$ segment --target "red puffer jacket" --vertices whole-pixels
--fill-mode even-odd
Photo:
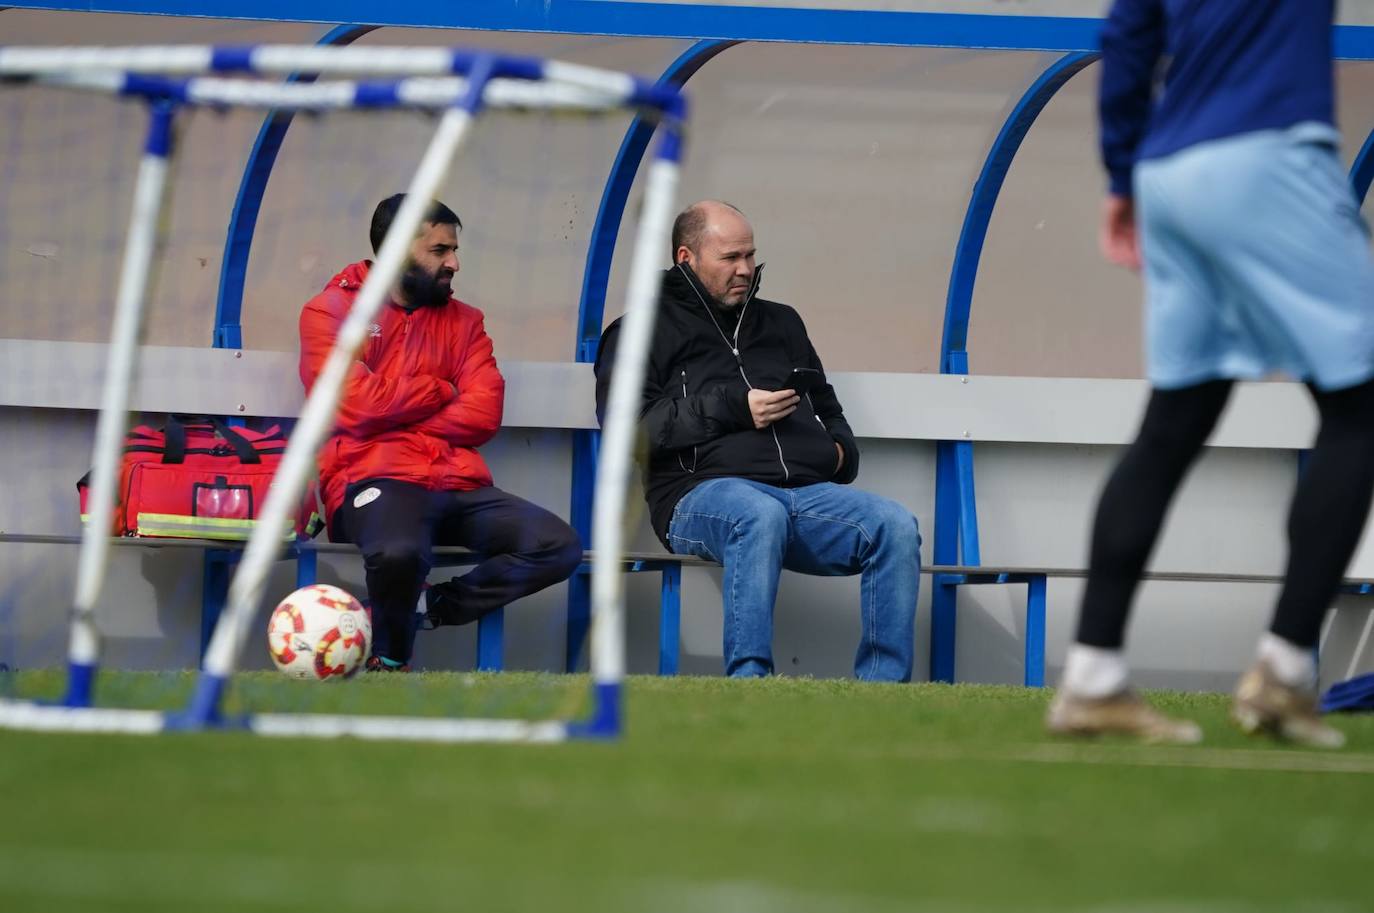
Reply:
[[[420,308],[410,312],[388,300],[345,384],[335,429],[319,454],[319,469],[327,517],[332,518],[351,483],[374,478],[387,478],[420,484],[431,490],[471,490],[492,485],[492,475],[476,448],[490,440],[501,426],[505,382],[497,366],[481,311],[451,297],[445,306]],[[300,318],[300,375],[308,393],[321,369],[372,263],[364,261],[347,266],[305,305]]]

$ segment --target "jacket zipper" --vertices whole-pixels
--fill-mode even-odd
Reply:
[[[684,276],[702,304],[709,318],[723,340],[731,350],[736,360],[738,369],[749,390],[755,389],[744,370],[739,349],[738,339],[748,305],[756,293],[760,276],[756,269],[752,284],[741,310],[732,339],[724,333],[697,287],[684,272]],[[769,429],[774,441],[784,475],[784,481],[790,481],[790,471],[786,464],[784,453],[774,426],[770,424]]]
[[[776,430],[775,423],[769,426],[778,454],[780,463],[784,472],[784,481],[790,481],[790,471],[786,464],[784,454]],[[743,374],[742,364],[741,366],[741,374]],[[746,384],[748,382],[746,377]]]
[[[678,452],[678,458],[681,468],[686,472],[695,473],[698,461],[698,450],[695,444],[693,450],[694,460],[692,469],[688,469],[683,462],[682,458],[681,451]],[[681,382],[683,398],[685,400],[687,396],[687,375],[685,369],[681,371]]]

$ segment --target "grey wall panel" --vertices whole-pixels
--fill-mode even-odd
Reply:
[[[137,411],[201,413],[262,417],[296,417],[304,400],[296,353],[145,345],[142,349],[130,406]],[[102,343],[0,339],[0,406],[76,409],[99,409],[109,347]],[[556,428],[587,428],[596,427],[592,367],[586,364],[511,361],[500,363],[507,385],[503,423],[509,427]]]
[[[831,377],[853,428],[859,436],[905,440],[967,440],[1080,444],[1125,443],[1132,439],[1149,391],[1144,381],[1096,379],[836,372]],[[143,350],[139,380],[132,400],[135,410],[154,412],[202,412],[248,416],[296,416],[303,399],[295,355],[283,352],[151,346]],[[0,339],[0,406],[98,409],[106,355],[104,344]],[[593,371],[587,363],[503,361],[507,390],[503,423],[509,428],[595,428]],[[1222,447],[1302,449],[1309,445],[1315,430],[1315,412],[1303,387],[1289,383],[1240,384],[1211,444]]]

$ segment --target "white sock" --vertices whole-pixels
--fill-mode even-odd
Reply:
[[[1262,660],[1266,660],[1277,677],[1287,685],[1295,687],[1311,687],[1316,678],[1316,668],[1313,649],[1299,646],[1270,632],[1265,632],[1259,642],[1257,656]]]
[[[1118,693],[1126,687],[1129,675],[1129,670],[1121,650],[1110,650],[1074,643],[1069,646],[1060,687],[1082,697],[1099,698]]]

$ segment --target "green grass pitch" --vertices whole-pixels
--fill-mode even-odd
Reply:
[[[483,911],[620,911],[754,913],[825,911],[1092,911],[1096,913],[1287,911],[1340,912],[1374,910],[1374,718],[1341,718],[1351,746],[1339,753],[1300,751],[1246,738],[1227,727],[1222,695],[1155,694],[1160,705],[1200,720],[1208,738],[1197,749],[1051,740],[1039,728],[1048,692],[989,686],[878,686],[782,678],[749,682],[683,677],[629,681],[626,738],[616,743],[539,746],[448,746],[266,739],[235,732],[147,737],[43,735],[0,731],[0,911]],[[382,710],[428,696],[437,707],[456,691],[480,693],[485,706],[518,705],[530,695],[586,690],[585,680],[533,674],[425,676],[369,678],[323,694]],[[115,676],[105,694],[135,699],[147,679]],[[272,674],[253,682],[261,690],[302,688]]]

